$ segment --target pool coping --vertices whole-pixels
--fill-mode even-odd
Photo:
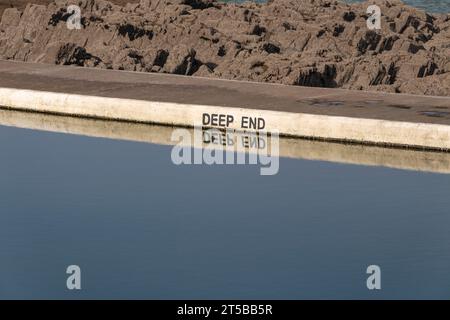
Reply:
[[[0,61],[0,106],[10,109],[80,117],[186,127],[209,126],[238,131],[263,131],[284,136],[363,144],[450,151],[450,97],[419,96],[336,89],[312,88],[271,84],[133,72],[6,61]]]

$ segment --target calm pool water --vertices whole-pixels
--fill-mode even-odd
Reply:
[[[175,166],[170,159],[171,146],[95,138],[0,126],[0,298],[165,298],[176,299],[219,298],[288,299],[311,298],[449,298],[450,291],[450,175],[281,158],[279,175],[261,177],[256,166]],[[66,290],[66,266],[80,265],[82,272],[82,288],[79,292]],[[366,288],[367,265],[380,265],[382,290],[370,291]]]

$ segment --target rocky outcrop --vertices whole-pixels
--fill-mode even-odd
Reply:
[[[29,4],[23,12],[13,8],[5,10],[0,25],[0,58],[125,70],[172,73],[176,74],[278,83],[307,86],[333,87],[419,94],[450,95],[450,15],[431,15],[408,6],[397,0],[382,0],[350,5],[334,0],[272,0],[265,4],[247,3],[242,4],[222,3],[211,0],[142,0],[138,3],[119,6],[103,0],[57,0],[46,6]],[[378,31],[368,30],[366,9],[370,2],[378,4],[382,12],[382,29]],[[66,9],[72,2],[80,5],[82,13],[82,30],[69,30],[65,24],[69,16]]]

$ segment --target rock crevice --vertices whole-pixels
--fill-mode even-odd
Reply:
[[[264,4],[248,3],[221,3],[214,0],[146,0],[122,6],[103,0],[56,0],[46,5],[28,4],[23,11],[13,7],[4,11],[0,24],[0,58],[36,62],[64,64],[125,70],[169,73],[309,86],[333,87],[419,94],[450,95],[450,15],[432,15],[408,6],[397,0],[374,0],[382,12],[381,30],[368,30],[366,9],[370,2],[349,5],[335,0],[272,0]],[[67,29],[66,22],[70,15],[65,8],[72,4],[80,5],[82,13],[82,30]]]

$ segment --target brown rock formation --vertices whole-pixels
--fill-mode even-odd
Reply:
[[[29,4],[22,13],[17,9],[5,9],[0,25],[0,58],[6,59],[152,72],[162,72],[178,74],[279,83],[295,85],[345,88],[421,94],[450,95],[450,15],[431,15],[408,6],[397,0],[382,0],[350,5],[334,0],[273,0],[265,4],[246,3],[242,4],[220,3],[213,0],[142,0],[138,3],[119,6],[103,0],[57,0],[46,6]],[[378,4],[382,11],[382,31],[370,31],[366,25],[366,7],[372,3]],[[82,11],[82,30],[69,30],[66,26],[68,4],[79,4]]]

